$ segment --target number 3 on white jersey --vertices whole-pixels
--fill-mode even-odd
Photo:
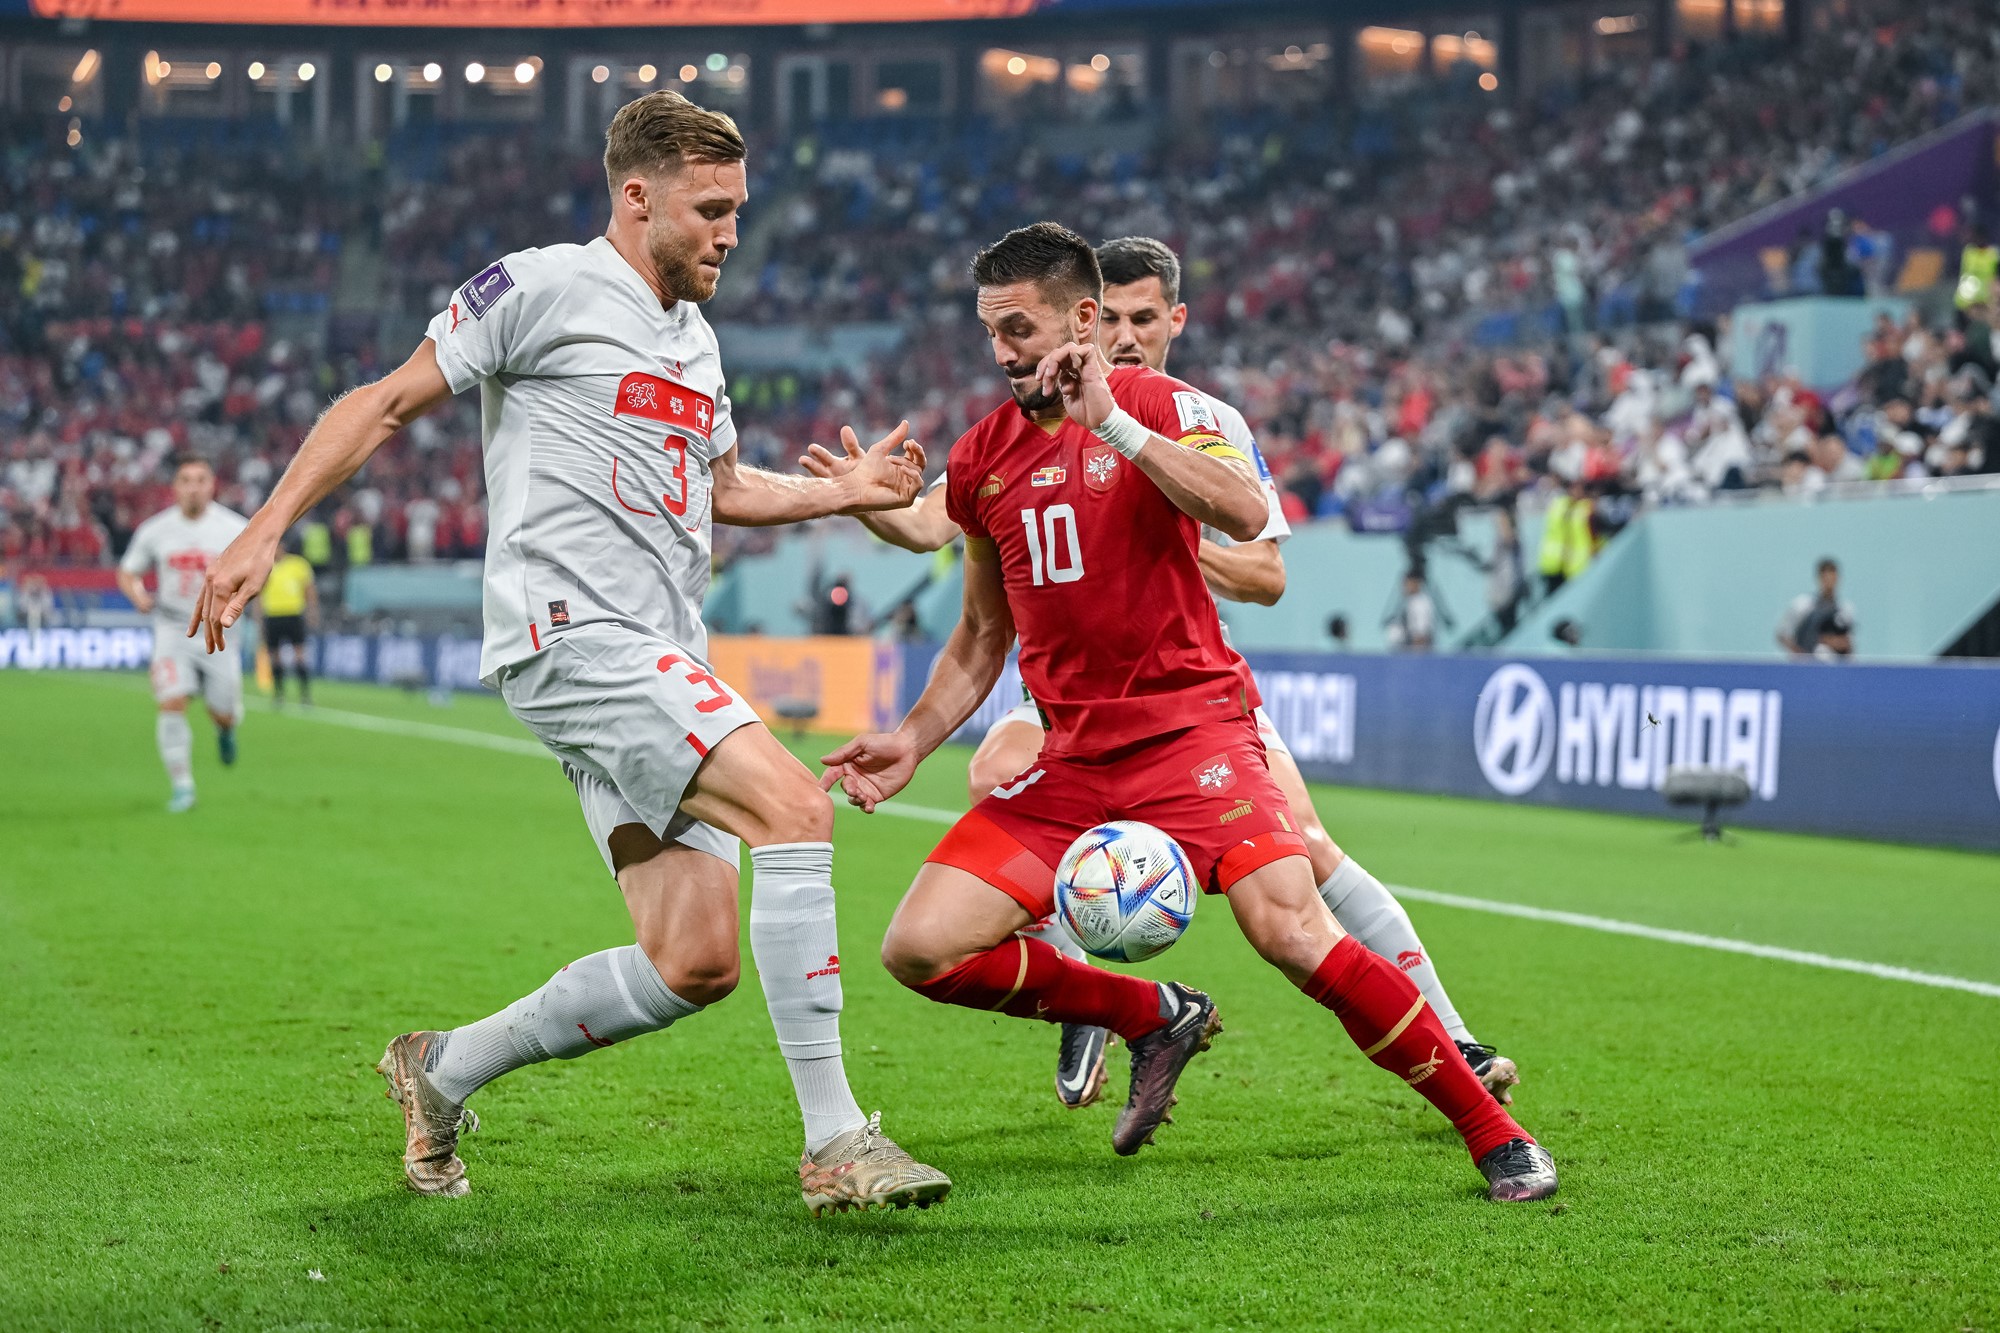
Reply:
[[[1051,506],[1041,512],[1041,520],[1038,526],[1035,509],[1024,509],[1019,513],[1025,529],[1031,561],[1033,586],[1074,582],[1082,578],[1084,571],[1074,507],[1066,503]]]

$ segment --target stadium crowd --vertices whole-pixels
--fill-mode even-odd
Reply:
[[[902,349],[850,370],[740,373],[731,384],[748,458],[775,467],[844,425],[912,418],[920,439],[947,442],[1001,395],[967,304],[969,250],[1009,226],[1054,215],[1089,235],[1158,234],[1184,253],[1191,320],[1173,369],[1240,406],[1256,427],[1294,518],[1345,515],[1362,528],[1396,529],[1444,498],[1504,501],[1528,487],[1603,499],[1599,538],[1633,501],[1690,502],[1739,486],[1809,491],[1833,482],[1997,470],[1991,307],[1875,329],[1863,373],[1839,394],[1818,395],[1794,379],[1732,380],[1718,357],[1716,328],[1691,322],[1685,242],[1705,229],[1803,189],[2000,94],[2000,35],[1971,3],[1900,7],[1897,22],[1812,36],[1797,50],[1748,39],[1605,75],[1510,109],[1466,86],[1289,116],[1242,116],[1202,139],[1062,156],[1000,122],[871,139],[865,124],[822,139],[756,146],[748,242],[712,316],[737,325],[873,320],[903,325]],[[294,145],[203,147],[97,135],[72,152],[49,121],[0,122],[0,545],[0,559],[104,564],[143,516],[164,504],[164,459],[191,449],[218,462],[224,504],[254,508],[328,399],[382,371],[465,276],[498,253],[600,231],[606,204],[594,154],[556,151],[511,131],[461,138],[418,160],[300,153]],[[484,537],[476,407],[463,401],[415,426],[314,522],[333,561],[476,556]],[[1496,316],[1516,320],[1509,346],[1473,335]]]

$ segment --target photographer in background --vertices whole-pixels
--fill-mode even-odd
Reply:
[[[1839,568],[1835,560],[1827,556],[1817,564],[1818,593],[1803,594],[1793,601],[1780,621],[1776,636],[1778,644],[1792,657],[1829,661],[1852,656],[1855,617],[1852,605],[1838,597]]]

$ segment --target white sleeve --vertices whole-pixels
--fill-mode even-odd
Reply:
[[[709,456],[714,459],[720,457],[736,447],[738,440],[737,430],[734,424],[732,404],[725,390],[719,388],[715,408],[715,418],[709,438]]]
[[[1246,420],[1237,409],[1210,396],[1225,437],[1251,459],[1263,484],[1267,501],[1267,522],[1254,540],[1270,540],[1281,544],[1292,535],[1292,530],[1283,513],[1280,492]]]
[[[123,572],[142,576],[152,568],[156,559],[153,549],[153,535],[157,530],[156,525],[150,519],[135,530],[124,554],[119,561],[119,567]]]
[[[543,320],[576,271],[575,265],[560,266],[549,251],[532,249],[515,252],[486,266],[453,293],[450,303],[429,322],[427,334],[437,345],[437,361],[453,393],[461,393],[479,382],[510,370],[519,373],[530,365],[546,336]]]

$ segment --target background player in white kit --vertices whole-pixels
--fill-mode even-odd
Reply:
[[[237,754],[235,729],[242,716],[242,668],[234,637],[229,635],[212,656],[190,641],[184,630],[200,596],[207,568],[245,527],[244,517],[214,502],[215,476],[207,460],[190,457],[178,461],[173,478],[174,506],[146,520],[136,529],[116,571],[119,588],[140,612],[153,615],[153,652],[150,674],[157,705],[156,743],[172,789],[167,809],[178,814],[192,808],[197,798],[192,766],[192,730],[186,713],[189,697],[199,692],[215,725],[221,762],[233,765]],[[148,593],[143,577],[154,573],[158,592]]]
[[[1516,1063],[1477,1041],[1454,1007],[1408,914],[1384,885],[1335,844],[1320,821],[1295,760],[1262,706],[1255,713],[1274,779],[1289,802],[1304,837],[1320,892],[1344,931],[1409,974],[1482,1083],[1504,1104],[1519,1081]],[[1096,247],[1104,284],[1098,331],[1098,348],[1111,363],[1164,369],[1171,343],[1185,326],[1187,307],[1179,300],[1180,264],[1170,247],[1150,237],[1124,237]],[[1252,542],[1239,544],[1204,526],[1197,558],[1210,590],[1222,599],[1271,605],[1281,598],[1287,577],[1279,545],[1291,535],[1273,482],[1245,418],[1234,407],[1205,394],[1176,394],[1182,427],[1216,430],[1255,461],[1266,487],[1270,513],[1265,527]],[[1041,715],[1027,698],[990,727],[967,769],[972,803],[1032,767],[1045,741]],[[1060,1041],[1056,1086],[1059,1098],[1073,1109],[1093,1103],[1102,1092],[1109,1033],[1099,1028],[1065,1024]],[[960,535],[939,494],[927,493],[909,509],[860,516],[866,525],[890,542],[918,551],[936,550]],[[852,464],[816,446],[801,462],[817,476],[835,476]],[[1044,939],[1077,959],[1086,955],[1052,916],[1044,925]]]
[[[419,1192],[458,1196],[468,1189],[456,1139],[478,1123],[463,1103],[478,1087],[511,1069],[550,1058],[572,1058],[687,1017],[730,993],[738,978],[737,875],[739,839],[752,847],[752,950],[806,1124],[800,1188],[809,1209],[928,1204],[948,1193],[950,1180],[901,1151],[858,1106],[843,1074],[838,1019],[842,1001],[834,913],[830,800],[734,690],[708,673],[701,605],[710,579],[710,520],[759,526],[907,504],[921,483],[923,452],[901,427],[863,453],[851,430],[842,430],[849,471],[836,481],[786,477],[741,466],[715,338],[696,306],[712,296],[746,196],[745,145],[733,122],[662,90],[625,105],[608,128],[605,162],[614,215],[605,238],[506,255],[464,284],[405,366],[339,401],[317,424],[265,507],[211,572],[195,622],[213,645],[269,573],[282,531],[357,470],[386,438],[452,394],[480,385],[491,530],[485,568],[482,677],[563,764],[633,920],[638,942],[569,963],[543,987],[488,1018],[450,1031],[415,1031],[394,1040],[379,1067],[406,1116],[405,1176]]]

